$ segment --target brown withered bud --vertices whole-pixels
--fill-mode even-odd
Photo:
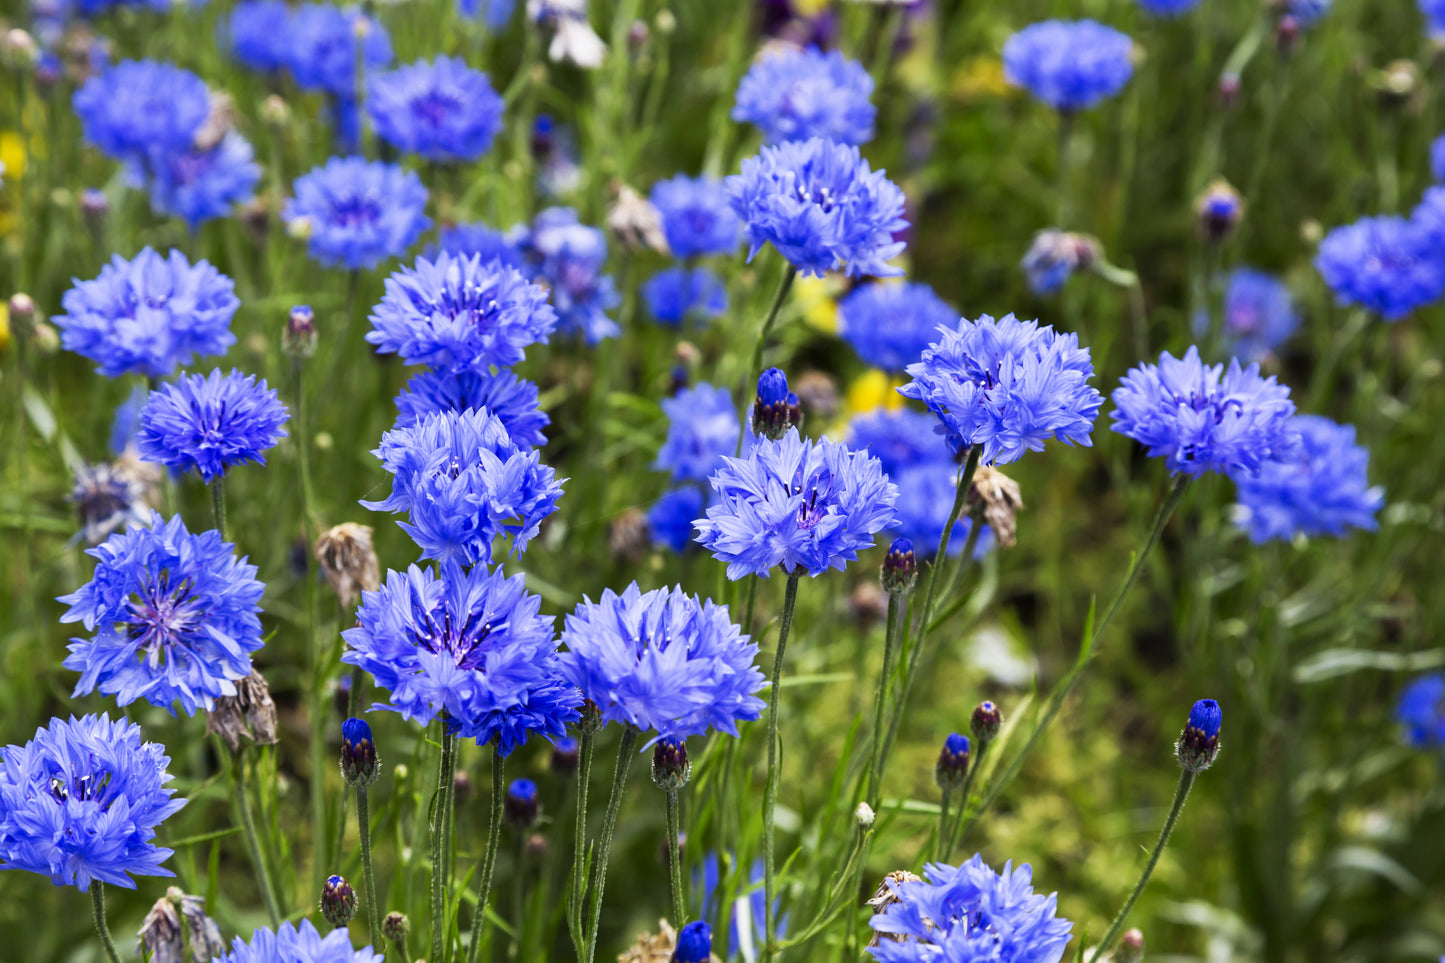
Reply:
[[[217,698],[214,702],[214,707],[207,715],[207,734],[217,734],[225,741],[233,753],[240,751],[243,737],[261,745],[272,745],[278,742],[276,707],[269,693],[269,687],[259,672],[253,669],[250,676],[235,683],[236,695]]]
[[[638,507],[629,507],[613,519],[608,528],[608,540],[609,548],[614,557],[631,562],[641,559],[648,549],[650,544],[649,529],[646,514]]]
[[[1024,507],[1019,484],[991,466],[979,465],[967,497],[967,505],[971,508],[979,508],[985,521],[993,532],[1000,547],[1012,547],[1016,541],[1016,516],[1018,511]]]
[[[240,205],[237,209],[238,219],[247,236],[257,243],[264,241],[268,236],[271,225],[271,210],[267,200],[259,196]]]
[[[330,528],[319,536],[314,547],[314,555],[324,575],[344,607],[348,609],[357,602],[362,591],[376,591],[380,585],[379,564],[372,543],[372,527],[348,522]]]
[[[616,187],[616,199],[606,217],[606,227],[624,249],[635,251],[649,249],[666,256],[671,253],[662,225],[661,215],[653,204],[626,184],[619,183]]]
[[[210,95],[210,109],[207,117],[193,137],[193,146],[199,151],[209,151],[219,145],[236,124],[236,112],[233,100],[229,95],[223,92],[212,91]]]
[[[840,401],[837,383],[833,377],[821,371],[809,370],[800,375],[792,385],[793,390],[798,396],[805,417],[822,421],[830,420],[839,411]]]
[[[665,919],[659,919],[657,934],[644,933],[639,935],[632,945],[623,953],[617,957],[618,963],[670,963],[676,950],[677,930]],[[719,957],[713,952],[709,957],[710,963],[720,963]]]
[[[137,953],[141,954],[143,948],[148,949],[152,963],[182,963],[189,960],[211,960],[226,950],[218,925],[206,914],[203,900],[174,886],[168,888],[165,896],[156,901],[137,933]]]
[[[896,890],[897,885],[904,882],[920,881],[921,877],[906,870],[898,870],[887,874],[871,898],[867,901],[867,905],[873,907],[873,915],[878,915],[885,912],[889,906],[903,902]],[[905,942],[912,938],[904,935],[883,934],[875,930],[868,946],[878,946],[881,939],[889,939],[898,942]]]

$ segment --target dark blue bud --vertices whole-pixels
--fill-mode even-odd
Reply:
[[[946,739],[936,765],[935,776],[939,788],[946,792],[952,792],[961,788],[965,780],[968,768],[970,753],[969,738],[958,733],[951,733]]]
[[[578,770],[580,761],[580,748],[577,740],[570,737],[563,737],[557,741],[553,748],[550,765],[553,773],[559,775],[572,775]]]
[[[787,402],[789,394],[788,382],[785,374],[781,369],[774,367],[768,369],[760,375],[757,385],[757,398],[763,405],[770,405]]]
[[[895,539],[890,546],[882,567],[881,580],[884,589],[890,594],[906,594],[912,592],[916,584],[917,574],[917,562],[912,540],[904,536]]]
[[[296,305],[291,308],[282,336],[282,349],[284,354],[294,360],[301,360],[312,356],[317,348],[318,334],[315,325],[314,313],[310,307],[305,305]]]
[[[976,707],[971,716],[971,730],[975,739],[981,743],[986,743],[996,737],[1002,725],[1003,719],[1000,709],[993,702],[985,700]]]
[[[695,921],[687,924],[679,931],[675,950],[671,958],[671,963],[707,963],[711,954],[711,932],[709,927],[704,921]]]
[[[664,790],[676,791],[686,785],[690,774],[691,766],[687,751],[686,740],[663,737],[655,743],[652,764],[652,776],[655,783]]]
[[[536,821],[538,814],[537,786],[533,781],[526,779],[516,779],[509,785],[504,800],[504,810],[508,821],[517,826],[525,828],[531,825]]]
[[[802,419],[801,405],[797,395],[789,391],[786,375],[779,368],[770,368],[759,377],[756,396],[753,408],[752,425],[755,434],[772,439],[779,439],[792,427],[801,425]]]
[[[320,901],[320,907],[323,917],[336,928],[345,927],[355,915],[357,904],[357,896],[348,882],[341,875],[332,875],[324,883]]]
[[[1196,702],[1193,706],[1189,715],[1188,726],[1199,730],[1207,737],[1214,737],[1218,735],[1222,724],[1222,712],[1217,702],[1212,699],[1204,699]]]
[[[1186,726],[1177,744],[1176,749],[1180,763],[1185,769],[1195,773],[1202,772],[1214,762],[1219,750],[1218,736],[1222,723],[1222,712],[1217,702],[1212,699],[1198,700],[1191,709]]]
[[[342,723],[342,745],[340,767],[345,780],[352,788],[365,788],[377,780],[380,770],[380,761],[369,726],[364,720],[351,718]]]

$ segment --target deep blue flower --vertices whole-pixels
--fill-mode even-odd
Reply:
[[[1011,36],[1003,47],[1004,76],[1009,83],[1027,88],[1036,98],[1061,111],[1071,111],[1090,107],[1120,91],[1133,75],[1133,41],[1125,34],[1092,20],[1075,21],[1048,20],[1028,26]]]
[[[204,221],[228,216],[235,205],[250,200],[262,172],[249,142],[234,130],[227,133],[217,145],[206,150],[192,149],[181,153],[151,151],[146,166],[152,208],[155,213],[180,217],[194,233]]]
[[[252,669],[250,654],[262,646],[258,611],[264,586],[255,579],[256,568],[234,554],[234,547],[214,531],[191,534],[178,515],[166,521],[153,512],[148,524],[116,533],[87,553],[98,560],[91,582],[58,600],[70,606],[59,621],[82,623],[92,638],[72,638],[64,667],[82,673],[73,695],[80,696],[98,690],[125,706],[140,698],[173,711],[174,702],[189,716],[201,708],[211,710],[215,697],[236,695],[235,681],[248,677]]]
[[[751,864],[745,893],[734,900],[725,919],[728,927],[728,945],[721,959],[757,960],[759,948],[767,942],[766,923],[765,869],[762,857],[757,857]],[[701,918],[723,920],[718,903],[721,895],[718,854],[710,851],[705,855],[700,872],[695,872],[694,878]],[[787,934],[788,914],[781,911],[781,896],[774,896],[774,940],[781,941]],[[746,932],[741,931],[740,922],[746,927]]]
[[[1431,237],[1431,190],[1412,220],[1391,216],[1366,218],[1330,231],[1319,245],[1314,266],[1341,303],[1359,305],[1392,322],[1439,298],[1445,291],[1445,266]]]
[[[498,259],[510,267],[523,268],[527,263],[520,249],[503,233],[481,223],[474,223],[442,227],[437,250],[456,255],[477,255],[485,263]],[[435,260],[435,250],[427,256]]]
[[[893,238],[906,227],[903,192],[880,171],[873,172],[856,148],[816,138],[763,147],[759,155],[743,160],[740,174],[726,179],[732,206],[743,222],[749,246],[749,261],[769,242],[797,269],[808,276],[820,276],[829,271],[845,271],[850,277],[899,275],[901,270],[886,263],[904,250],[906,244]]]
[[[708,268],[670,267],[659,272],[643,283],[642,292],[649,313],[656,321],[672,326],[679,326],[690,316],[709,320],[723,315],[727,310],[728,302],[726,289],[721,280]]]
[[[936,430],[938,420],[931,414],[905,409],[894,411],[879,410],[857,416],[848,425],[846,441],[855,450],[864,450],[880,460],[884,472],[892,477],[919,464],[955,463],[953,452]]]
[[[766,407],[771,407],[787,403],[790,395],[788,382],[785,372],[776,367],[769,367],[758,377],[756,398],[758,403]]]
[[[1395,718],[1405,727],[1405,738],[1408,743],[1419,748],[1434,748],[1445,746],[1445,675],[1433,673],[1414,680],[1402,693],[1396,709]]]
[[[428,195],[418,176],[395,165],[350,157],[333,159],[297,179],[293,186],[293,197],[284,204],[281,217],[295,230],[297,221],[305,217],[309,238],[309,254],[323,264],[355,270],[374,267],[387,258],[401,255],[431,225],[424,213]]]
[[[753,664],[759,648],[731,620],[727,607],[689,595],[680,587],[642,592],[634,581],[620,595],[607,588],[596,602],[586,599],[566,618],[562,638],[568,649],[559,656],[560,672],[597,706],[604,720],[656,733],[648,745],[660,738],[684,738],[714,729],[737,737],[737,722],[758,719],[764,704],[755,694],[767,686],[763,673]]]
[[[1262,378],[1257,363],[1243,369],[1236,358],[1228,365],[1205,365],[1192,345],[1181,360],[1164,351],[1158,365],[1144,364],[1129,370],[1111,396],[1115,406],[1111,428],[1143,444],[1151,457],[1165,456],[1169,471],[1195,476],[1208,472],[1255,474],[1264,462],[1289,452],[1296,439],[1289,421],[1295,410],[1288,387],[1278,383],[1274,377]]]
[[[1217,736],[1221,728],[1222,720],[1222,711],[1217,701],[1212,699],[1203,699],[1195,702],[1188,716],[1187,727],[1197,730],[1207,738],[1212,738]]]
[[[1018,460],[1027,450],[1040,451],[1049,438],[1090,447],[1090,432],[1103,398],[1088,382],[1094,373],[1089,349],[1079,347],[1077,335],[1057,333],[1051,326],[1039,327],[1036,321],[1019,321],[1011,313],[997,322],[986,314],[974,322],[961,318],[953,330],[941,329],[940,339],[923,352],[922,360],[906,368],[914,380],[898,390],[901,395],[923,401],[938,417],[949,444],[959,453],[971,445],[981,446],[984,464],[1003,464]]]
[[[73,108],[80,119],[84,138],[111,157],[122,160],[138,160],[153,150],[177,152],[189,150],[196,135],[211,111],[210,93],[203,79],[188,71],[169,64],[146,61],[124,61],[87,80],[73,95]]]
[[[702,491],[695,485],[687,485],[667,491],[659,498],[647,512],[649,536],[652,542],[678,554],[682,554],[691,546],[694,533],[693,521],[703,513],[705,507]]]
[[[669,419],[668,433],[653,465],[657,470],[670,471],[673,481],[704,480],[720,465],[721,457],[736,452],[740,428],[739,418],[729,390],[700,382],[695,386],[681,389],[673,398],[662,401],[662,409]]]
[[[731,119],[759,127],[768,143],[823,138],[845,144],[861,145],[873,139],[876,108],[869,102],[875,84],[863,66],[836,50],[825,53],[813,46],[802,50],[786,48],[757,59],[739,83]]]
[[[672,958],[672,963],[708,963],[711,959],[712,940],[710,927],[705,921],[698,920],[685,924],[678,933],[675,948]]]
[[[208,484],[234,465],[248,462],[265,463],[264,452],[288,434],[281,428],[290,415],[266,382],[233,369],[224,377],[218,368],[207,375],[186,375],[153,391],[141,413],[138,446],[142,459],[166,466],[177,474],[194,468]]]
[[[1021,263],[1031,291],[1038,296],[1056,293],[1074,273],[1084,270],[1093,265],[1100,255],[1098,241],[1085,235],[1052,229],[1037,232]]]
[[[536,385],[505,370],[490,374],[464,372],[458,375],[428,370],[413,376],[395,401],[399,411],[396,428],[411,427],[430,413],[450,410],[459,412],[484,408],[499,419],[514,444],[526,448],[542,447],[547,441],[544,430],[550,423],[549,416],[538,407],[539,393]]]
[[[678,174],[673,178],[655,183],[650,194],[651,202],[661,216],[663,229],[671,252],[675,257],[685,258],[733,253],[740,242],[741,224],[731,206],[727,189],[722,180],[706,176],[692,178]]]
[[[288,61],[288,45],[291,41],[291,7],[282,0],[243,0],[233,8],[222,40],[239,62],[258,71],[268,72],[280,70]]]
[[[1342,536],[1351,528],[1376,529],[1375,515],[1384,503],[1383,490],[1368,484],[1368,451],[1356,443],[1355,429],[1316,415],[1295,415],[1289,427],[1299,435],[1299,445],[1263,463],[1255,476],[1241,475],[1238,480],[1239,523],[1257,544],[1273,539],[1292,539],[1296,534]]]
[[[237,341],[229,326],[240,303],[234,292],[233,282],[204,260],[191,264],[181,252],[173,250],[164,258],[148,246],[129,262],[116,255],[95,280],[77,282],[61,299],[66,314],[53,319],[61,331],[62,346],[98,363],[97,371],[111,378],[134,373],[154,378],[166,377],[198,356],[221,355]]]
[[[459,14],[469,19],[481,19],[487,28],[494,31],[500,30],[507,25],[516,7],[516,0],[456,0],[456,6]]]
[[[1428,32],[1433,38],[1445,34],[1445,0],[1418,0],[1419,9],[1426,19]]]
[[[539,811],[537,784],[532,780],[523,778],[514,780],[507,787],[504,798],[505,815],[510,823],[519,828],[527,828],[536,821]]]
[[[1285,0],[1283,5],[1288,14],[1294,17],[1301,26],[1309,26],[1327,14],[1334,0]]]
[[[861,286],[842,300],[838,307],[838,334],[846,340],[865,363],[890,371],[902,371],[909,365],[919,360],[924,351],[937,336],[937,328],[957,323],[959,313],[938,297],[928,285],[919,283],[878,283]]]
[[[217,963],[383,963],[383,954],[373,952],[370,946],[360,949],[353,948],[349,931],[345,926],[336,928],[324,935],[318,932],[310,920],[303,919],[298,925],[285,920],[276,930],[265,928],[256,929],[249,944],[239,936],[235,937],[231,952],[220,957]]]
[[[793,430],[778,440],[762,440],[743,458],[723,457],[721,467],[709,478],[717,500],[695,524],[699,531],[697,541],[728,565],[727,577],[733,581],[752,573],[767,578],[775,566],[816,577],[831,568],[842,570],[862,550],[872,546],[875,534],[893,524],[897,488],[888,481],[877,458],[827,439],[803,439]]]
[[[1178,17],[1194,9],[1201,0],[1139,0],[1140,5],[1151,14],[1160,17]]]
[[[545,518],[553,512],[563,491],[551,468],[542,464],[536,450],[520,448],[509,436],[500,419],[483,408],[460,412],[449,410],[428,414],[415,424],[385,432],[375,453],[394,477],[391,494],[383,501],[364,501],[360,504],[377,511],[408,512],[408,521],[398,523],[422,550],[421,559],[435,558],[468,564],[493,562],[493,543],[500,537],[511,537],[513,556],[522,554]]]
[[[421,61],[370,77],[366,107],[379,137],[398,148],[437,162],[475,159],[488,151],[502,124],[503,103],[484,73],[468,67],[463,60],[441,56],[430,62]]]
[[[150,518],[150,508],[147,502],[148,486],[138,462],[133,459],[125,459],[117,463],[79,464],[74,471],[74,479],[68,499],[74,506],[82,526],[73,541],[83,540],[90,545],[97,545],[114,531],[147,524]]]
[[[392,45],[388,34],[383,26],[354,7],[341,8],[323,3],[304,3],[294,8],[288,27],[285,63],[299,87],[308,90],[320,90],[353,104],[356,100],[358,59],[362,70],[369,71],[385,66],[392,61]]]
[[[1031,869],[1027,864],[1013,870],[1011,861],[997,874],[978,855],[957,867],[932,862],[924,868],[926,879],[885,883],[896,899],[869,920],[875,932],[902,940],[884,938],[867,950],[881,963],[921,963],[927,961],[1007,960],[1011,963],[1057,963],[1062,957],[1072,929],[1071,921],[1056,917],[1056,897],[1033,893]]]
[[[1299,320],[1289,288],[1272,275],[1243,266],[1232,272],[1223,299],[1223,332],[1226,340],[1225,351],[1245,362],[1258,361],[1270,354],[1298,328]]]
[[[56,886],[71,885],[85,893],[93,880],[135,890],[131,875],[174,876],[161,865],[174,851],[155,846],[156,827],[185,804],[165,785],[173,778],[166,770],[169,760],[162,744],[142,743],[140,727],[124,719],[112,721],[106,714],[65,719],[54,718],[23,746],[9,745],[0,754],[0,869],[21,869],[49,877]]]
[[[530,229],[518,228],[508,237],[520,248],[531,267],[532,279],[547,284],[563,330],[581,334],[590,346],[620,334],[622,329],[605,313],[621,303],[611,276],[600,273],[607,256],[606,236],[600,229],[581,224],[574,209],[553,207],[539,213]]]
[[[564,734],[566,724],[577,719],[581,696],[559,676],[552,617],[540,615],[540,598],[526,592],[525,577],[474,565],[468,572],[449,560],[439,573],[412,565],[405,574],[390,570],[380,590],[364,592],[355,627],[342,633],[348,648],[341,661],[363,668],[391,698],[379,706],[425,726],[444,712],[453,733],[484,744],[496,738],[498,752],[506,756],[535,733],[552,740]]]
[[[889,478],[897,486],[898,496],[894,506],[896,518],[889,530],[914,541],[918,558],[930,558],[935,554],[942,530],[954,502],[957,490],[959,465],[935,461],[917,464],[889,473]],[[972,522],[966,515],[955,519],[947,551],[948,558],[961,556]],[[983,558],[993,547],[994,537],[986,524],[980,532],[973,555],[974,560]]]
[[[385,280],[385,295],[371,316],[373,329],[364,336],[381,353],[396,353],[407,364],[423,364],[447,373],[477,372],[508,367],[522,361],[528,345],[546,341],[557,321],[557,314],[547,302],[547,290],[528,281],[521,272],[498,261],[485,262],[478,256],[451,255],[443,251],[434,261],[419,256],[413,269],[404,267]]]

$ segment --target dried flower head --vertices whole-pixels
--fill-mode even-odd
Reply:
[[[137,953],[144,948],[149,951],[152,963],[183,963],[187,958],[187,943],[190,959],[198,962],[212,960],[225,952],[225,945],[216,922],[206,914],[203,898],[184,893],[179,887],[168,887],[165,897],[157,900],[137,933]]]
[[[317,538],[314,548],[314,555],[324,575],[344,607],[349,608],[359,600],[362,591],[376,591],[380,586],[379,564],[372,542],[373,529],[369,526],[347,522],[328,529]]]
[[[981,507],[984,520],[993,532],[1001,547],[1012,547],[1016,540],[1016,513],[1024,507],[1019,484],[992,466],[980,464],[977,469],[968,495],[967,504],[971,507]]]
[[[890,905],[901,902],[901,898],[896,889],[896,884],[908,881],[921,881],[921,877],[907,870],[897,870],[886,874],[873,896],[865,902],[873,908],[873,915],[884,913]],[[869,944],[870,947],[877,946],[881,939],[887,939],[899,942],[906,942],[911,938],[903,934],[883,933],[875,930]]]
[[[215,698],[213,708],[207,713],[207,734],[217,734],[225,741],[233,753],[240,751],[243,737],[261,745],[274,745],[278,741],[276,707],[269,693],[269,688],[263,676],[253,668],[249,676],[235,682],[236,695]]]
[[[607,215],[605,223],[608,230],[623,248],[629,250],[650,249],[665,256],[671,254],[661,214],[648,198],[641,195],[628,185],[620,183],[617,187],[616,198]]]

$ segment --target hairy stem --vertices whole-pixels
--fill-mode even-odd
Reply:
[[[768,764],[763,817],[763,837],[765,880],[765,943],[762,959],[765,963],[771,959],[775,948],[774,903],[776,888],[774,846],[776,801],[780,776],[778,757],[778,710],[780,698],[780,679],[784,656],[793,618],[800,572],[796,568],[788,576],[769,693],[768,742]]]

